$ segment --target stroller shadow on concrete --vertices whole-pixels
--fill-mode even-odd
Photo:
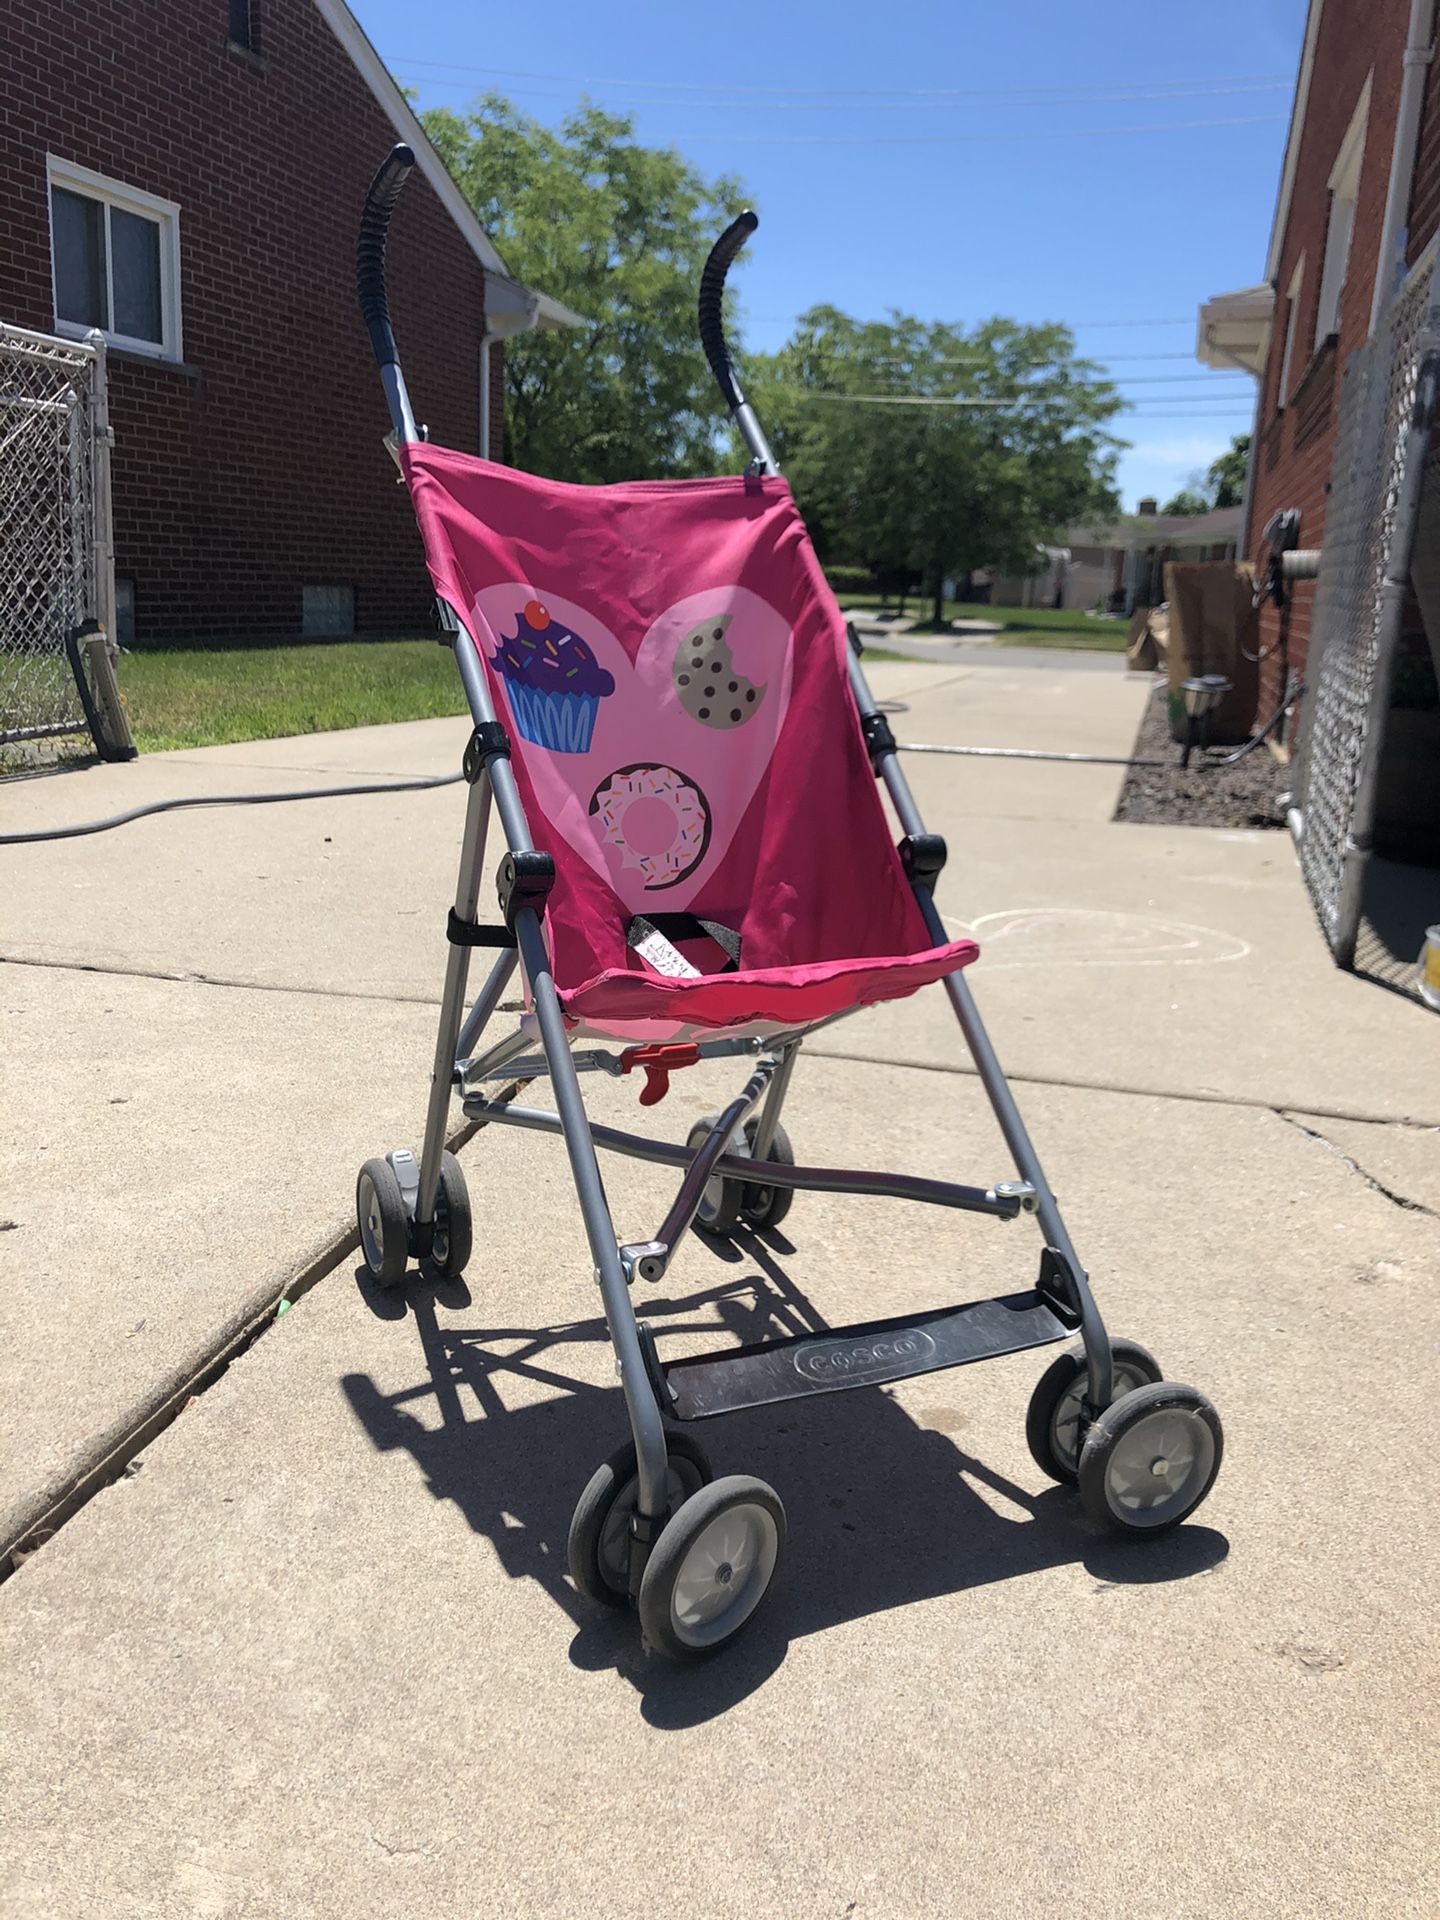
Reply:
[[[590,1472],[625,1438],[627,1425],[619,1388],[599,1387],[566,1371],[566,1350],[609,1343],[601,1316],[548,1327],[442,1327],[435,1308],[462,1311],[470,1299],[463,1282],[418,1281],[403,1293],[381,1294],[361,1268],[356,1277],[367,1304],[384,1318],[414,1317],[427,1374],[412,1387],[387,1397],[364,1375],[346,1375],[341,1386],[373,1446],[411,1452],[433,1497],[454,1502],[512,1576],[536,1579],[575,1626],[569,1658],[585,1670],[613,1669],[637,1690],[648,1722],[675,1729],[712,1719],[761,1686],[785,1659],[789,1641],[866,1615],[1079,1561],[1100,1585],[1164,1582],[1210,1571],[1229,1551],[1223,1534],[1192,1524],[1154,1542],[1115,1541],[1088,1526],[1072,1493],[1057,1486],[1035,1496],[968,1453],[947,1433],[924,1427],[883,1387],[772,1405],[695,1427],[719,1473],[741,1469],[762,1474],[780,1489],[793,1519],[785,1574],[773,1598],[734,1647],[709,1663],[678,1668],[643,1651],[627,1612],[606,1613],[576,1593],[566,1573],[566,1536],[575,1501]],[[713,1340],[718,1328],[738,1341],[823,1330],[824,1323],[775,1258],[770,1246],[751,1236],[736,1245],[705,1243],[742,1270],[707,1290],[640,1301],[641,1315],[669,1340],[688,1331]],[[976,1489],[999,1495],[1003,1513]],[[410,1409],[428,1402],[425,1421]]]

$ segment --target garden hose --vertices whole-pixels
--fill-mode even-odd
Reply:
[[[445,787],[463,781],[463,772],[414,779],[268,793],[185,797],[154,802],[103,818],[66,827],[0,835],[0,848],[77,838],[108,831],[147,817],[192,808],[274,804],[285,802],[419,791]],[[1017,748],[964,746],[898,742],[899,752],[1071,764],[1162,769],[1172,764],[1170,760]],[[1217,770],[1233,764],[1266,738],[1284,710],[1283,706],[1260,732],[1233,754],[1200,762],[1200,767]],[[909,711],[904,701],[878,702],[880,710],[894,714]]]
[[[444,787],[464,780],[463,771],[451,774],[398,781],[265,793],[185,797],[148,803],[112,816],[64,827],[0,835],[0,846],[14,846],[83,837],[108,831],[150,816],[192,808],[271,804],[305,800],[406,792]]]

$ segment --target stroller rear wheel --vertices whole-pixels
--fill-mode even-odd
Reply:
[[[437,1272],[447,1278],[460,1275],[469,1261],[473,1247],[473,1232],[471,1208],[465,1177],[454,1155],[446,1150],[442,1157],[442,1166],[436,1204],[431,1250],[431,1261]]]
[[[377,1157],[364,1162],[357,1181],[357,1215],[363,1259],[371,1277],[382,1287],[395,1287],[405,1278],[409,1249],[409,1228],[403,1196],[396,1174],[387,1160]]]
[[[1223,1452],[1223,1433],[1217,1411],[1205,1395],[1188,1386],[1160,1382],[1139,1387],[1113,1402],[1090,1426],[1079,1460],[1079,1489],[1088,1516],[1111,1530],[1130,1536],[1156,1536],[1181,1524],[1206,1497],[1218,1472]]]
[[[638,1500],[638,1471],[635,1445],[629,1442],[598,1468],[579,1498],[570,1524],[567,1546],[568,1568],[578,1590],[590,1599],[613,1607],[625,1607],[629,1598],[629,1524]],[[672,1514],[714,1476],[703,1447],[687,1433],[675,1431],[666,1433],[669,1507]]]
[[[1087,1387],[1087,1367],[1084,1345],[1076,1345],[1059,1356],[1041,1377],[1034,1390],[1027,1411],[1026,1438],[1032,1457],[1043,1472],[1061,1484],[1077,1483],[1082,1439],[1083,1403]],[[1162,1370],[1151,1354],[1137,1343],[1123,1339],[1111,1341],[1113,1393],[1115,1400],[1133,1389],[1162,1380]]]
[[[794,1190],[716,1176],[707,1183],[696,1217],[699,1224],[714,1235],[730,1236],[741,1226],[757,1231],[778,1226],[788,1214],[794,1197]],[[768,1158],[783,1165],[795,1165],[794,1153],[786,1131],[777,1124]],[[711,1115],[697,1122],[691,1129],[686,1142],[691,1149],[700,1147],[719,1117]],[[752,1119],[745,1124],[743,1131],[746,1152],[753,1151],[759,1121]]]
[[[689,1661],[708,1656],[733,1640],[755,1614],[769,1587],[785,1541],[786,1519],[781,1499],[763,1480],[737,1474],[714,1481],[691,1496],[671,1518],[652,1551],[641,1582],[637,1606],[645,1638],[655,1650],[674,1660]]]

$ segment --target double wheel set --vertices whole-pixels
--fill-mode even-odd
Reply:
[[[576,1588],[591,1601],[613,1608],[636,1607],[646,1640],[657,1652],[680,1662],[706,1657],[732,1641],[754,1616],[773,1581],[786,1541],[786,1513],[776,1490],[752,1475],[715,1476],[705,1451],[688,1431],[672,1426],[666,1431],[668,1512],[633,1588],[630,1543],[640,1495],[636,1448],[628,1442],[595,1471],[576,1504],[568,1532],[567,1565]],[[1192,1387],[1166,1382],[1150,1352],[1132,1341],[1111,1340],[1112,1399],[1103,1410],[1090,1405],[1085,1347],[1067,1348],[1042,1375],[1031,1397],[1025,1429],[1035,1464],[1054,1482],[1077,1487],[1087,1516],[1112,1533],[1137,1539],[1155,1539],[1186,1521],[1207,1495],[1221,1466],[1224,1431],[1210,1399]],[[413,1259],[425,1259],[440,1278],[460,1275],[473,1249],[472,1215],[464,1176],[452,1154],[444,1154],[433,1227],[422,1238],[413,1219],[415,1161],[401,1153],[365,1162],[356,1187],[362,1257],[373,1280],[388,1288],[402,1283]],[[716,1176],[706,1189],[696,1218],[718,1236],[775,1227],[789,1210],[794,1191]],[[768,1158],[786,1165],[796,1164],[787,1136],[777,1128]],[[715,1122],[707,1118],[691,1131],[691,1145],[703,1139]]]

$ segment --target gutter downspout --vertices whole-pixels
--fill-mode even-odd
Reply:
[[[480,344],[479,375],[479,452],[481,458],[491,459],[491,362],[490,349],[493,342],[507,340],[536,329],[538,324],[538,299],[530,293],[523,311],[498,314],[493,321],[487,313]],[[487,274],[487,294],[490,278]]]
[[[1436,0],[1412,0],[1408,41],[1403,56],[1402,81],[1376,271],[1369,334],[1374,336],[1383,314],[1405,274],[1403,254],[1410,195],[1415,167],[1426,72],[1432,61]]]

